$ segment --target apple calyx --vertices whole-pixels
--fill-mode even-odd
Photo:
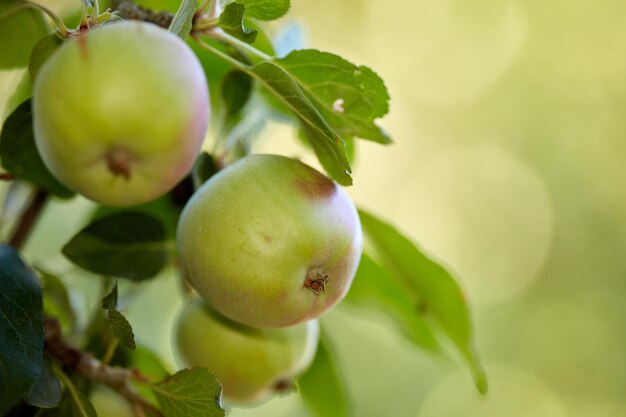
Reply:
[[[136,160],[135,155],[129,150],[123,147],[116,147],[108,152],[105,157],[109,171],[115,176],[120,176],[127,180],[130,180],[131,168],[131,163]]]
[[[312,271],[308,273],[304,283],[304,286],[310,289],[313,293],[317,295],[321,295],[325,290],[326,283],[328,282],[328,275],[318,271]]]

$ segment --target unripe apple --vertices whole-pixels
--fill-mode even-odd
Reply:
[[[350,198],[341,188],[321,173],[297,160],[277,155],[252,155],[236,162],[209,179],[192,197],[182,213],[177,230],[177,247],[182,272],[191,284],[217,311],[233,320],[254,327],[279,327],[292,325],[318,317],[341,300],[348,290],[359,262],[362,246],[362,232],[357,212]]]
[[[172,189],[192,167],[206,133],[209,114],[208,90],[205,75],[195,55],[183,41],[171,33],[152,24],[140,22],[116,22],[92,29],[67,41],[45,62],[35,80],[33,94],[34,135],[39,152],[48,169],[68,187],[99,203],[114,206],[128,206],[152,200]]]
[[[276,329],[256,329],[237,323],[222,316],[211,308],[204,300],[198,298],[184,305],[176,321],[174,336],[175,350],[181,367],[203,366],[211,370],[223,385],[223,395],[225,400],[237,403],[259,402],[273,394],[291,386],[294,379],[309,367],[314,357],[319,339],[319,323],[315,320],[292,327]]]

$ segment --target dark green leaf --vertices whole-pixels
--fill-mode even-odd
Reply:
[[[0,388],[0,415],[4,415],[31,386],[37,379],[42,369],[43,347],[44,342],[42,293],[37,277],[22,261],[17,253],[10,246],[0,245]]]
[[[290,7],[290,0],[237,0],[241,3],[246,6],[249,16],[261,20],[274,20],[279,18],[286,14]]]
[[[439,264],[430,259],[409,240],[388,224],[361,210],[359,212],[363,229],[368,240],[378,256],[381,263],[389,272],[389,276],[396,280],[404,289],[413,293],[415,297],[419,297],[421,309],[431,314],[441,330],[453,343],[459,350],[470,366],[476,386],[481,393],[487,393],[487,381],[485,372],[481,365],[476,351],[471,319],[465,297],[459,285],[449,272]]]
[[[382,79],[368,67],[355,65],[336,55],[329,53],[311,49],[294,51],[285,57],[274,61],[290,73],[330,126],[338,132],[343,138],[357,137],[381,143],[390,143],[391,139],[385,131],[376,124],[375,120],[384,116],[389,111],[389,95]]]
[[[256,39],[258,32],[252,29],[246,28],[244,24],[244,19],[246,8],[243,4],[237,3],[229,3],[224,9],[219,18],[219,27],[231,35],[247,43],[254,43]]]
[[[170,244],[167,240],[164,225],[154,217],[145,214],[134,212],[120,212],[98,219],[75,235],[63,249],[63,254],[74,263],[87,270],[96,274],[108,275],[138,281],[153,277],[167,264]]]
[[[296,81],[282,68],[272,62],[263,62],[251,68],[251,73],[269,90],[294,112],[301,122],[303,130],[306,134],[316,153],[318,158],[326,170],[334,180],[343,185],[352,185],[351,169],[347,158],[345,144],[339,135],[332,129],[303,92]]]
[[[346,387],[336,363],[336,355],[327,337],[322,332],[322,337],[314,361],[308,370],[300,379],[298,383],[299,391],[305,404],[310,412],[316,417],[349,417],[354,415],[350,399],[347,392]]]
[[[131,350],[136,348],[133,330],[132,327],[126,318],[117,310],[118,296],[118,284],[116,280],[112,289],[102,300],[102,307],[108,311],[108,319],[109,325],[114,336],[118,338],[122,344]]]
[[[108,314],[109,324],[111,328],[112,333],[117,337],[124,346],[133,351],[136,347],[132,327],[128,321],[119,311],[115,310],[109,310]]]
[[[200,417],[225,417],[225,411],[221,405],[222,386],[212,373],[207,368],[193,368],[181,371],[159,383],[153,385],[152,389],[165,417],[185,417],[189,416]]]
[[[28,7],[16,0],[5,0],[0,2],[0,52],[0,69],[23,67],[28,66],[31,51],[37,42],[49,32],[48,26],[41,12]]]
[[[242,71],[234,70],[226,74],[222,83],[221,94],[225,111],[225,117],[226,121],[239,114],[251,96],[253,84],[250,76]]]
[[[31,101],[27,100],[23,103],[7,118],[0,134],[0,157],[3,167],[17,178],[30,182],[62,198],[72,197],[74,193],[59,182],[48,170],[44,164],[37,150],[34,139],[32,123]]]
[[[162,197],[140,205],[133,206],[132,211],[148,215],[157,219],[162,223],[166,230],[166,235],[171,238],[175,237],[177,225],[180,213],[179,208],[173,203],[171,194],[167,194]],[[121,207],[98,206],[92,216],[92,220],[103,218],[114,214],[127,212],[129,208]]]
[[[182,1],[177,11],[169,28],[170,31],[184,40],[188,37],[192,29],[192,22],[194,14],[195,14],[197,1],[195,0],[182,0]]]
[[[69,326],[73,330],[77,323],[77,318],[74,310],[71,304],[67,289],[61,279],[57,276],[39,267],[35,267],[41,278],[44,290],[44,311],[49,315],[56,317]]]
[[[433,352],[439,352],[441,347],[432,328],[432,324],[425,315],[426,313],[422,308],[421,298],[417,297],[414,291],[407,291],[391,276],[389,271],[376,262],[368,255],[363,253],[357,273],[346,297],[346,303],[371,310],[375,308],[392,317],[399,328],[410,340],[426,350]]]
[[[81,417],[98,417],[93,405],[89,401],[77,388],[70,379],[62,371],[55,368],[55,373],[69,393],[72,400],[70,408],[72,416]]]
[[[192,179],[194,184],[194,188],[197,189],[212,176],[219,171],[219,167],[212,156],[206,152],[202,152],[196,160],[192,169]]]
[[[31,80],[33,83],[41,67],[46,61],[61,45],[63,41],[59,37],[54,34],[50,34],[41,39],[34,47],[31,54],[29,64],[29,71]]]
[[[116,310],[118,301],[118,284],[116,279],[111,290],[101,301],[102,308],[106,310]]]
[[[41,408],[50,408],[57,407],[61,400],[62,392],[61,385],[54,373],[49,362],[46,359],[43,363],[42,370],[38,378],[28,391],[24,396],[25,401],[29,404]]]

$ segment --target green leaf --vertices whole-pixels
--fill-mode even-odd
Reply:
[[[118,284],[116,279],[111,290],[101,301],[102,308],[106,310],[116,310],[118,301]]]
[[[225,411],[221,405],[222,386],[212,373],[207,368],[192,368],[190,369],[182,370],[161,382],[153,385],[152,389],[160,406],[161,410],[165,417],[185,417],[189,416],[200,417],[225,417]]]
[[[138,281],[153,277],[164,267],[168,260],[170,245],[166,238],[165,228],[161,222],[152,216],[136,212],[120,212],[98,219],[79,232],[64,247],[62,251],[65,256],[80,267],[96,274],[113,276]]]
[[[249,17],[267,21],[278,19],[287,13],[290,7],[290,0],[237,0],[247,7]]]
[[[363,253],[356,275],[345,300],[347,304],[370,310],[374,308],[390,316],[402,332],[415,344],[433,353],[440,352],[441,347],[433,330],[432,324],[426,316],[420,297],[416,296],[415,291],[407,291],[391,276],[391,272],[384,268],[367,254]]]
[[[257,30],[246,28],[244,24],[244,19],[246,8],[243,4],[237,3],[229,3],[224,9],[219,18],[218,26],[231,35],[247,43],[254,43],[258,34]]]
[[[132,327],[128,321],[119,311],[115,310],[108,310],[108,316],[109,324],[111,328],[112,332],[120,341],[124,346],[131,350],[135,350],[136,346]]]
[[[220,170],[216,162],[212,156],[206,152],[202,152],[196,160],[192,169],[192,178],[195,190],[197,189],[216,173]]]
[[[131,350],[136,348],[133,330],[132,327],[126,318],[117,310],[118,296],[118,284],[116,280],[112,289],[102,300],[102,305],[103,309],[108,310],[108,319],[109,325],[114,336],[118,338],[122,344]]]
[[[374,122],[389,112],[389,95],[382,79],[368,67],[355,65],[336,55],[311,49],[294,51],[285,57],[274,61],[290,73],[330,126],[344,138],[357,137],[385,144],[392,142],[389,135]]]
[[[39,376],[35,382],[24,396],[24,400],[29,404],[41,408],[53,408],[58,406],[61,400],[62,394],[61,384],[57,377],[56,377],[48,360],[44,360],[42,370]]]
[[[4,415],[29,388],[37,380],[42,368],[43,349],[44,344],[42,292],[37,277],[23,262],[15,250],[5,245],[0,245],[0,388],[0,415]]]
[[[50,34],[41,39],[35,46],[32,51],[29,62],[29,68],[30,78],[33,83],[39,71],[48,58],[60,47],[63,41],[59,37],[54,34]]]
[[[239,115],[251,96],[253,85],[252,78],[245,72],[237,70],[231,71],[225,76],[221,86],[221,94],[225,111],[225,120],[227,121]]]
[[[142,346],[138,346],[135,350],[129,353],[129,360],[132,366],[140,370],[143,375],[150,378],[151,380],[155,380],[168,377],[170,376],[164,365],[162,363],[160,358],[151,350]]]
[[[23,67],[28,65],[31,51],[37,42],[49,32],[48,26],[41,12],[28,7],[16,0],[5,0],[0,2],[0,52],[0,69]]]
[[[144,346],[138,345],[135,350],[124,352],[128,361],[127,367],[135,368],[141,371],[141,374],[151,381],[158,381],[166,378],[170,376],[170,374],[164,366],[159,356]],[[135,388],[136,388],[139,394],[154,403],[156,399],[150,385],[142,384],[136,384]]]
[[[485,372],[481,364],[476,351],[471,319],[465,297],[459,285],[450,273],[439,264],[430,259],[409,240],[388,224],[361,210],[359,212],[364,233],[377,255],[382,265],[388,270],[391,277],[420,300],[421,309],[431,314],[441,330],[455,345],[470,366],[477,389],[482,393],[487,392],[487,381]]]
[[[342,378],[336,362],[336,355],[327,337],[323,332],[314,361],[306,372],[300,379],[298,383],[299,391],[308,410],[316,417],[349,417],[354,415],[350,399],[347,392],[345,383]]]
[[[60,278],[56,275],[37,266],[35,267],[41,278],[44,291],[44,310],[47,315],[56,317],[63,323],[70,327],[70,331],[74,330],[77,323],[77,319],[76,314],[71,304],[69,294],[65,285]]]
[[[158,219],[166,229],[166,235],[173,240],[176,234],[176,228],[181,210],[174,204],[171,192],[161,197],[146,203],[138,205],[132,207],[132,211],[145,214]],[[127,207],[98,206],[94,212],[92,218],[94,220],[106,217],[115,214],[129,211]]]
[[[116,280],[112,289],[102,300],[102,307],[108,311],[108,319],[109,325],[114,336],[118,338],[122,344],[131,350],[135,350],[136,346],[132,327],[126,318],[117,310],[118,296],[118,284]]]
[[[27,100],[20,105],[16,109],[6,120],[0,134],[0,158],[3,167],[17,178],[30,182],[39,187],[48,191],[61,198],[69,198],[75,194],[59,182],[48,170],[44,164],[37,150],[33,134],[33,127],[31,107],[31,101]]]
[[[85,396],[80,392],[67,375],[57,368],[54,368],[56,374],[63,384],[70,395],[72,400],[71,407],[71,412],[73,416],[80,417],[98,417],[96,412],[93,406]]]
[[[197,1],[195,0],[182,0],[180,5],[170,25],[169,30],[170,31],[184,40],[188,37],[192,29],[192,22],[194,14],[195,14]]]
[[[279,98],[288,107],[294,112],[301,122],[302,128],[313,147],[320,162],[333,179],[342,185],[352,185],[351,170],[347,156],[345,144],[341,138],[328,124],[304,93],[296,81],[281,67],[271,62],[263,62],[252,67],[250,71],[267,89]]]

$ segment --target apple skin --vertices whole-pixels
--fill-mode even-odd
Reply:
[[[297,160],[277,155],[252,155],[235,162],[211,178],[197,190],[183,211],[177,228],[177,249],[183,274],[197,291],[214,309],[231,319],[250,326],[264,328],[289,326],[316,318],[339,302],[348,291],[357,268],[362,250],[362,233],[357,211],[348,195],[337,185],[321,173]]]
[[[222,316],[214,310],[201,298],[197,298],[184,304],[177,318],[174,333],[174,347],[179,365],[183,367],[201,366],[210,369],[223,385],[223,396],[226,401],[238,404],[253,403],[263,401],[273,394],[291,386],[294,379],[309,367],[314,358],[319,340],[319,323],[314,320],[292,327],[276,329],[261,329],[253,328],[237,323]]]
[[[210,109],[206,79],[198,59],[183,41],[171,33],[152,24],[141,22],[114,22],[88,31],[67,41],[44,63],[34,83],[33,100],[34,135],[38,150],[46,166],[65,185],[93,201],[110,206],[129,206],[153,200],[173,188],[190,170],[206,134]]]

